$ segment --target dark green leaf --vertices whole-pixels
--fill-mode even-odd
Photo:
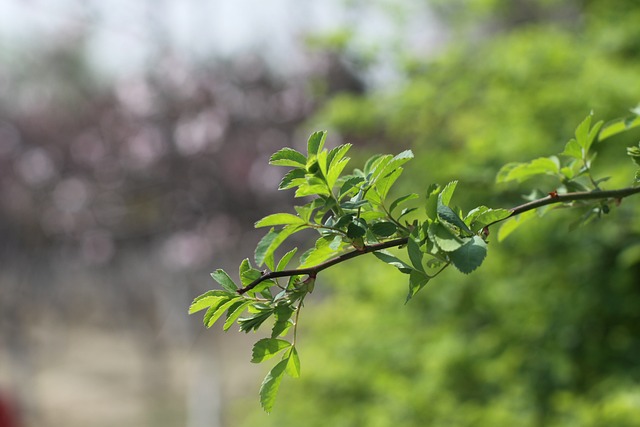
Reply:
[[[272,370],[267,375],[263,381],[260,390],[260,401],[263,408],[267,413],[270,413],[274,405],[277,393],[289,360],[285,359],[276,364]]]
[[[414,268],[419,271],[424,272],[424,268],[422,262],[424,254],[421,250],[416,236],[415,237],[413,232],[412,235],[409,236],[407,244],[407,250],[409,258]]]
[[[459,216],[449,207],[445,205],[439,205],[437,209],[437,214],[440,219],[449,223],[472,235],[473,233]]]
[[[411,270],[410,276],[409,291],[405,303],[406,303],[420,290],[429,282],[430,278],[427,274],[421,271],[415,270]]]
[[[371,225],[370,229],[375,235],[383,237],[388,237],[392,235],[397,231],[397,225],[391,222],[381,221],[383,222],[378,222]]]
[[[260,326],[265,321],[273,314],[273,310],[269,309],[264,309],[248,317],[238,319],[238,323],[241,331],[249,333],[252,330],[257,330]]]
[[[354,222],[350,222],[347,228],[347,236],[352,239],[360,237],[363,237],[366,233],[366,229],[360,225],[359,225]]]
[[[284,334],[289,328],[292,324],[290,319],[295,311],[291,306],[287,305],[280,305],[274,310],[275,321],[272,330],[271,334],[271,338],[276,338]]]
[[[399,269],[402,273],[409,274],[413,269],[407,264],[387,251],[385,250],[378,250],[380,251],[373,252],[374,256],[384,262]]]
[[[261,277],[262,273],[258,270],[253,268],[250,263],[248,259],[244,259],[241,264],[239,268],[239,273],[240,279],[243,285],[246,286]]]
[[[283,166],[304,167],[306,166],[307,159],[304,155],[293,149],[289,148],[283,148],[272,155],[269,161],[271,165]]]
[[[487,245],[485,241],[478,236],[473,236],[472,238],[456,251],[449,253],[449,257],[456,268],[463,273],[467,274],[472,272],[481,265],[487,253]]]

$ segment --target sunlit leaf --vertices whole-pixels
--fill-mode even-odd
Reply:
[[[262,362],[271,358],[281,351],[292,346],[290,342],[281,339],[271,338],[263,338],[255,343],[252,352],[252,356],[251,363],[258,363]]]
[[[282,149],[273,154],[268,162],[272,165],[282,166],[305,167],[306,165],[307,159],[304,155],[293,149],[289,148],[282,148]]]
[[[211,277],[218,283],[222,286],[223,289],[229,292],[235,293],[239,287],[235,283],[225,271],[221,269],[218,269],[211,273]]]
[[[263,408],[267,413],[270,413],[273,407],[279,387],[289,360],[285,359],[276,364],[272,370],[267,375],[263,381],[260,390],[260,401]]]
[[[287,213],[275,213],[277,214],[272,214],[265,217],[255,223],[256,228],[279,225],[300,225],[305,224],[305,220],[299,217],[299,216]]]

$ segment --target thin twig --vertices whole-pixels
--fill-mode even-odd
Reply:
[[[407,244],[408,238],[405,237],[366,246],[360,250],[357,249],[343,254],[319,264],[311,267],[270,272],[265,272],[258,278],[246,286],[237,291],[238,294],[243,294],[254,288],[263,281],[283,277],[289,277],[297,275],[308,275],[314,277],[321,271],[332,266],[362,255],[384,249],[400,246]],[[629,187],[616,190],[600,190],[559,194],[554,193],[542,198],[519,205],[510,209],[511,214],[507,217],[487,225],[487,227],[512,217],[540,207],[552,204],[569,202],[583,200],[596,200],[613,199],[620,200],[624,198],[635,194],[640,193],[640,187]]]

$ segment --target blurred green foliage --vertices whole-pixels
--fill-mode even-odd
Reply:
[[[575,212],[557,212],[527,224],[502,244],[494,241],[484,267],[468,277],[450,270],[404,306],[405,277],[371,257],[342,265],[319,277],[316,289],[331,289],[326,299],[311,298],[305,311],[299,349],[303,362],[301,379],[282,388],[279,404],[269,417],[259,411],[246,417],[246,425],[368,426],[640,426],[640,230],[638,201],[632,197],[605,219],[569,233],[568,226],[576,217]],[[495,174],[502,164],[559,152],[581,119],[593,108],[597,119],[612,119],[640,102],[640,6],[628,1],[588,1],[571,3],[576,16],[558,23],[550,17],[562,1],[515,1],[546,13],[521,22],[502,18],[513,15],[509,1],[456,1],[459,10],[482,8],[482,18],[506,23],[498,30],[464,42],[456,41],[435,58],[406,61],[404,83],[392,90],[335,98],[316,119],[341,132],[347,141],[372,141],[371,150],[412,148],[417,157],[398,184],[398,193],[409,191],[424,192],[430,183],[461,179],[455,201],[464,208],[481,203],[494,207],[509,207],[520,203],[512,188],[494,186]],[[625,155],[625,147],[638,137],[637,131],[598,146],[601,164],[595,175],[613,174],[605,189],[631,183],[633,164]],[[456,25],[471,28],[475,22],[468,15],[456,17]],[[255,401],[252,396],[243,411]]]

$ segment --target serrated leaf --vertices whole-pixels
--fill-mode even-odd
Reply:
[[[238,287],[236,284],[225,271],[221,269],[218,269],[211,273],[211,277],[218,283],[219,283],[224,290],[228,292],[234,293],[237,291]]]
[[[385,221],[381,221],[373,224],[370,226],[370,230],[376,235],[382,237],[388,237],[392,235],[397,231],[397,227],[395,223]]]
[[[301,153],[293,149],[289,148],[282,148],[282,149],[273,154],[268,162],[272,165],[281,166],[306,167],[307,158]]]
[[[223,330],[227,331],[234,323],[243,313],[248,306],[253,302],[249,300],[244,301],[239,301],[228,309],[227,316],[225,322],[223,326]]]
[[[287,348],[291,347],[291,343],[285,340],[274,338],[263,338],[255,343],[252,350],[252,356],[251,363],[260,363],[273,357],[278,353],[283,350]]]
[[[211,313],[207,312],[205,316],[205,324],[207,328],[209,328],[214,325],[216,321],[220,318],[222,314],[233,305],[238,302],[239,299],[244,299],[240,296],[236,297],[229,300],[229,301],[225,302],[219,306]],[[210,310],[214,308],[212,306]]]
[[[331,164],[328,171],[326,176],[327,182],[327,187],[333,188],[341,174],[344,169],[349,161],[349,158],[342,158],[334,164]]]
[[[274,367],[267,375],[263,381],[260,390],[260,402],[264,410],[268,413],[270,413],[274,405],[278,390],[288,363],[288,360],[283,360],[274,366]]]
[[[443,252],[452,252],[460,248],[465,242],[465,241],[442,224],[437,222],[429,224],[428,233],[430,238]]]
[[[384,262],[399,269],[402,273],[409,274],[413,270],[412,267],[407,264],[387,251],[385,250],[374,251],[373,253],[375,257]]]
[[[309,138],[307,144],[308,153],[309,157],[317,155],[323,148],[326,137],[327,131],[317,131],[312,134]]]
[[[437,220],[437,209],[440,191],[440,187],[436,184],[432,184],[427,191],[427,199],[425,208],[426,212],[428,218],[433,221]]]
[[[260,310],[256,313],[248,317],[244,318],[239,318],[237,321],[240,327],[240,331],[248,333],[252,330],[257,330],[260,326],[265,321],[273,314],[273,310],[269,309],[263,309],[265,310]],[[258,304],[254,303],[248,307],[250,310]]]
[[[293,378],[300,378],[300,362],[298,353],[294,345],[290,348],[290,352],[287,358],[286,357],[287,363],[286,372]]]
[[[291,306],[287,305],[279,305],[274,311],[275,321],[272,330],[271,334],[271,338],[276,338],[286,332],[292,324],[290,319],[295,311]]]
[[[287,173],[283,177],[278,187],[279,190],[283,190],[295,187],[305,183],[306,169],[297,168],[291,170]]]
[[[443,205],[439,205],[437,209],[437,214],[440,219],[454,225],[464,231],[470,234],[474,234],[473,233],[466,224],[449,206]]]
[[[360,237],[363,237],[366,233],[366,228],[360,225],[355,222],[350,222],[347,228],[347,236],[352,239]]]
[[[230,295],[226,293],[220,294],[213,294],[214,291],[210,291],[196,298],[192,303],[189,308],[188,313],[192,314],[215,305],[219,305],[220,301],[230,298]]]
[[[373,204],[380,205],[385,199],[387,197],[388,193],[395,182],[402,173],[403,169],[399,167],[398,168],[381,177],[376,181],[375,186],[375,191],[367,193],[367,199],[371,201]]]
[[[269,226],[284,225],[304,225],[305,223],[304,219],[292,214],[286,213],[276,213],[267,216],[256,222],[254,226],[257,228]]]
[[[458,270],[465,274],[469,274],[481,265],[487,253],[487,245],[485,241],[478,236],[473,236],[472,238],[456,251],[449,253],[450,260]]]

